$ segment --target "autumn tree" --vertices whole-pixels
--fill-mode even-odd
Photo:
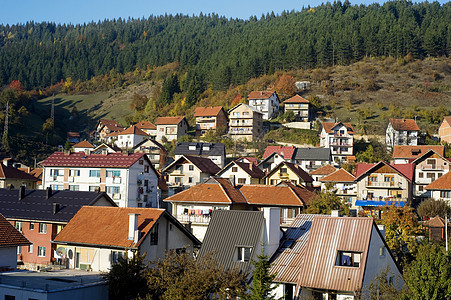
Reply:
[[[132,110],[141,111],[145,109],[148,101],[147,97],[144,95],[140,95],[136,93],[133,94],[132,102],[130,103],[130,107]]]
[[[445,200],[441,199],[435,200],[437,199],[429,198],[420,203],[420,204],[417,209],[417,211],[420,217],[429,217],[442,216],[449,215],[451,212],[451,208],[447,202]]]
[[[292,76],[284,74],[277,79],[277,80],[275,84],[275,88],[281,100],[286,99],[294,95],[295,89],[296,88],[295,84],[295,80]]]
[[[311,200],[307,206],[306,213],[311,214],[330,214],[332,210],[339,210],[342,215],[349,215],[349,206],[344,199],[340,198],[333,189],[330,184],[327,189],[317,194],[316,197]]]

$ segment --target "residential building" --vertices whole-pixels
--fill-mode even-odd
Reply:
[[[444,145],[419,145],[415,146],[401,145],[397,145],[393,147],[392,160],[395,164],[405,164],[410,163],[421,156],[422,156],[429,151],[432,150],[439,155],[444,156],[445,150]]]
[[[450,206],[451,204],[451,172],[448,172],[442,176],[426,186],[425,189],[431,192],[431,197],[435,199],[442,199],[446,201]]]
[[[200,242],[182,225],[164,209],[148,208],[89,207],[85,206],[80,210],[54,239],[53,242],[64,246],[68,255],[68,268],[73,269],[82,269],[100,272],[107,272],[120,257],[131,257],[134,253],[145,256],[145,261],[155,261],[159,259],[163,259],[168,251],[187,251],[192,254],[195,247],[199,246]]]
[[[114,138],[114,144],[118,147],[122,149],[132,149],[132,148],[146,139],[150,139],[150,137],[147,133],[140,129],[135,125],[133,125],[128,128],[118,133],[113,133],[109,135],[105,136],[108,137],[113,136]]]
[[[234,185],[227,179],[223,178],[213,177],[204,183],[193,186],[188,189],[168,197],[164,201],[172,204],[172,213],[181,223],[191,227],[192,232],[199,240],[203,240],[206,231],[209,223],[212,211],[217,210],[260,210],[265,207],[280,207],[280,212],[279,221],[282,226],[289,224],[297,214],[304,210],[315,194],[304,187],[295,185],[288,182],[283,182],[277,186],[259,185]]]
[[[319,148],[321,147],[315,148],[308,147],[306,148],[296,148],[295,160],[296,164],[300,165],[302,168],[308,172],[311,172],[325,165],[332,163],[331,148]]]
[[[283,161],[287,161],[293,163],[295,163],[296,148],[292,146],[267,146],[264,153],[262,157],[262,162],[258,163],[258,167],[267,173],[268,172],[278,165]]]
[[[10,271],[17,268],[17,258],[20,247],[23,247],[31,245],[31,242],[16,228],[0,213],[0,272]]]
[[[252,107],[246,104],[240,103],[228,111],[229,117],[229,135],[231,139],[236,140],[241,140],[254,141],[258,139],[263,136],[263,114],[259,111]]]
[[[196,107],[194,115],[196,122],[196,136],[203,136],[209,130],[215,130],[213,131],[220,130],[225,133],[226,133],[228,123],[228,119],[227,114],[222,106],[215,107]]]
[[[215,175],[218,177],[227,178],[234,184],[264,184],[264,179],[265,173],[253,163],[249,163],[234,161],[232,161]]]
[[[176,144],[174,151],[175,159],[176,160],[183,155],[196,156],[210,159],[213,162],[221,168],[223,168],[225,164],[226,153],[224,143],[213,143],[191,142],[181,142]]]
[[[124,128],[120,126],[119,125],[117,121],[102,119],[101,118],[97,124],[95,132],[95,138],[101,141],[105,139],[105,136],[114,132],[120,132],[124,130]]]
[[[334,190],[336,195],[345,200],[351,207],[355,207],[355,203],[357,194],[356,182],[355,181],[355,176],[350,173],[344,169],[341,168],[330,174],[321,179],[320,178],[321,185],[321,189],[325,191],[328,187],[327,184],[331,185],[332,190]]]
[[[148,121],[142,121],[137,123],[136,122],[135,126],[143,131],[151,137],[151,139],[155,139],[157,135],[157,129],[156,125]]]
[[[56,252],[59,246],[50,242],[56,235],[70,220],[82,206],[115,206],[115,204],[105,193],[72,191],[53,191],[50,187],[46,190],[27,190],[22,187],[19,189],[0,189],[0,213],[24,235],[31,243],[29,246],[22,246],[17,249],[17,259],[22,266],[27,269],[36,269],[39,267],[46,267],[52,264],[57,258],[61,258]]]
[[[389,150],[393,150],[394,146],[399,145],[405,145],[416,146],[418,145],[419,133],[420,130],[416,123],[414,119],[390,119],[386,131],[386,145]]]
[[[145,153],[152,164],[156,169],[160,169],[166,165],[167,158],[168,154],[164,146],[155,140],[151,139],[145,139],[133,147],[134,153]]]
[[[388,206],[394,204],[398,206],[403,206],[407,201],[411,202],[412,198],[414,168],[414,164],[388,164],[382,161],[376,164],[357,163],[355,179],[357,186],[357,200],[354,206],[361,207],[367,207]]]
[[[328,164],[325,165],[315,170],[310,172],[309,174],[313,179],[313,187],[321,187],[322,184],[321,184],[320,180],[330,174],[331,174],[337,170],[336,168]]]
[[[22,171],[17,168],[5,165],[5,161],[2,163],[0,163],[0,188],[17,187],[24,186],[28,188],[36,188],[39,179],[34,176]]]
[[[92,144],[85,140],[72,146],[74,152],[84,152],[89,154],[91,151],[95,149],[95,148]]]
[[[270,185],[276,185],[283,181],[291,182],[297,185],[309,186],[311,187],[313,182],[313,178],[305,171],[299,166],[293,163],[283,161],[272,169],[268,171],[264,178],[265,184]]]
[[[320,134],[320,143],[321,147],[330,148],[331,150],[332,159],[335,164],[340,164],[346,162],[346,158],[353,155],[353,143],[354,131],[352,125],[348,123],[344,123],[340,122],[336,123],[330,123],[322,122],[322,128]]]
[[[270,257],[277,250],[282,233],[279,222],[280,208],[271,208],[267,207],[260,211],[251,211],[217,210],[212,212],[211,221],[206,232],[199,254],[200,261],[213,253],[217,263],[228,270],[237,270],[246,274],[251,274],[253,269],[252,260],[258,260],[257,255],[264,254]]]
[[[449,144],[451,144],[451,116],[445,116],[439,128],[438,133],[439,138],[441,142],[446,142]]]
[[[425,189],[426,186],[450,171],[450,166],[451,162],[447,159],[433,150],[428,151],[411,162],[415,165],[414,187],[413,196],[420,198],[431,198],[431,191]]]
[[[382,272],[387,271],[387,282],[391,282],[397,290],[401,290],[404,283],[400,270],[383,236],[372,218],[342,217],[336,217],[302,214],[297,216],[286,232],[277,251],[270,260],[271,264],[271,273],[275,274],[274,282],[279,284],[275,291],[275,297],[284,297],[284,299],[357,299],[369,297],[370,285]]]
[[[122,149],[114,145],[110,145],[103,143],[102,144],[93,149],[90,153],[91,154],[103,154],[105,155],[111,153],[122,152]]]
[[[158,207],[157,194],[158,177],[155,169],[150,161],[144,153],[122,154],[124,153],[92,154],[88,155],[82,152],[74,153],[55,152],[40,164],[44,167],[43,178],[43,184],[44,188],[50,187],[54,190],[93,191],[99,190],[107,193],[120,207]]]
[[[241,157],[235,160],[235,161],[239,162],[248,163],[253,163],[254,165],[258,165],[259,161],[258,161],[257,157]]]
[[[278,95],[275,91],[254,91],[249,94],[247,98],[249,106],[262,113],[263,115],[263,119],[268,120],[275,118],[278,115],[280,102]]]
[[[156,140],[159,142],[163,141],[163,137],[168,141],[177,140],[181,137],[187,134],[189,126],[187,121],[185,117],[181,116],[174,117],[158,117],[155,123],[157,130]]]
[[[298,95],[296,95],[284,101],[284,106],[285,112],[289,112],[290,111],[294,113],[297,122],[298,121],[305,122],[309,122],[311,118],[310,115],[310,102],[302,97]]]
[[[166,174],[168,179],[167,180],[169,187],[180,187],[185,188],[199,184],[205,182],[206,180],[221,170],[215,163],[213,163],[210,159],[196,156],[183,155],[177,159],[162,170],[162,172]]]
[[[33,176],[37,179],[36,184],[36,189],[43,189],[42,184],[42,177],[43,169],[41,168],[32,168],[28,167],[26,168],[18,168],[20,171],[28,173],[28,174]]]

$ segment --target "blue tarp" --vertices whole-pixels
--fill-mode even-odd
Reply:
[[[404,201],[385,201],[367,200],[356,200],[355,205],[356,206],[390,206],[394,204],[394,205],[398,207],[402,207],[404,206],[406,202]]]

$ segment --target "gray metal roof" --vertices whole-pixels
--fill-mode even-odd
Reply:
[[[261,253],[255,253],[258,246],[261,241],[261,237],[264,226],[264,213],[261,211],[248,211],[218,210],[212,212],[211,220],[207,229],[200,252],[200,259],[210,253],[212,253],[219,264],[228,269],[237,269],[244,272],[249,273],[251,269],[251,262],[242,262],[234,260],[236,253],[238,247],[252,247],[251,257],[254,259]]]
[[[295,157],[296,160],[303,160],[322,161],[329,161],[331,156],[330,148],[325,148],[319,147],[317,148],[297,148],[296,154]]]
[[[206,143],[186,142],[181,142],[176,145],[174,152],[175,155],[188,155],[209,156],[225,156],[225,147],[223,143]],[[190,150],[189,147],[191,146],[195,146],[195,150]],[[205,150],[205,147],[208,147],[209,150]]]

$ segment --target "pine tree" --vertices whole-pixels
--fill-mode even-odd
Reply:
[[[244,296],[243,299],[248,300],[277,299],[271,294],[278,286],[272,283],[277,274],[270,274],[270,269],[271,265],[269,261],[269,257],[263,253],[257,256],[257,260],[253,260],[251,261],[254,268],[252,275],[252,285],[248,287],[250,293]]]

